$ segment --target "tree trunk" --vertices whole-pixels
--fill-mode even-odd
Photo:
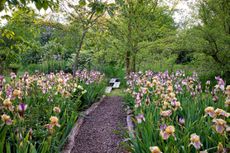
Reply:
[[[129,75],[130,73],[130,57],[131,53],[129,49],[126,51],[126,75]]]
[[[127,26],[128,30],[127,39],[128,40],[127,44],[128,48],[126,52],[126,75],[129,75],[131,71],[131,67],[130,63],[131,57],[132,41],[132,31],[131,20],[131,16],[128,21],[128,28]],[[131,15],[131,10],[129,10],[129,15]]]
[[[209,42],[210,46],[213,46],[214,44],[214,48],[212,50],[213,53],[211,55],[212,58],[218,63],[222,66],[225,66],[225,63],[221,60],[219,59],[217,54],[219,53],[219,49],[217,43],[217,42],[210,34],[209,37],[207,40]],[[207,55],[209,55],[208,53]]]
[[[79,45],[76,51],[76,55],[74,60],[73,69],[73,76],[77,75],[76,74],[76,70],[78,69],[79,58],[80,52],[82,48],[83,42],[87,32],[87,30],[83,30],[83,31],[80,41]]]
[[[133,53],[132,60],[132,72],[136,72],[136,53]]]

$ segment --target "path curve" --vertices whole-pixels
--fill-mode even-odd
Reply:
[[[113,96],[115,97],[105,97],[104,99],[96,109],[87,116],[85,117],[84,122],[80,129],[79,133],[75,137],[75,143],[71,153],[122,153],[120,145],[119,145],[122,140],[122,137],[116,133],[123,130],[122,127],[125,127],[126,121],[126,116],[122,102],[122,101],[121,97]]]

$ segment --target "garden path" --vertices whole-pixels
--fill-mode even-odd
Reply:
[[[115,96],[111,96],[113,97],[105,97],[98,107],[92,112],[87,116],[85,117],[84,122],[80,129],[79,133],[75,137],[75,143],[71,153],[123,153],[122,148],[121,150],[120,142],[122,142],[122,135],[117,132],[124,131],[123,127],[125,127],[126,120],[126,116],[122,102],[122,101],[121,97]]]

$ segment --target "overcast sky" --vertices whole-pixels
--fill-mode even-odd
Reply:
[[[173,16],[176,23],[180,23],[180,22],[184,23],[188,21],[190,19],[194,17],[192,17],[194,12],[196,11],[194,10],[192,10],[191,6],[194,6],[196,4],[197,0],[180,0],[180,1],[176,7],[177,11],[173,14],[175,15]]]

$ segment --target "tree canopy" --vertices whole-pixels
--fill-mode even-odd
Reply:
[[[7,6],[8,7],[10,8],[16,6],[25,6],[30,3],[34,3],[38,9],[41,9],[42,8],[46,10],[48,7],[52,7],[56,5],[58,2],[58,0],[1,0],[0,3],[0,11],[4,10],[4,8],[5,10]]]
[[[76,69],[93,67],[106,70],[113,69],[120,69],[128,74],[133,71],[145,70],[150,69],[161,70],[182,68],[196,70],[202,73],[209,70],[210,65],[212,65],[213,71],[218,74],[228,74],[230,70],[229,64],[230,54],[230,36],[229,38],[230,17],[229,13],[230,7],[229,1],[221,0],[217,2],[213,0],[198,0],[193,7],[193,15],[191,20],[192,24],[182,27],[175,20],[174,14],[177,10],[176,5],[179,1],[139,0],[117,0],[112,3],[96,0],[81,0],[78,2],[69,0],[64,2],[50,1],[41,1],[51,7],[56,4],[60,5],[58,12],[54,12],[56,17],[60,17],[65,23],[61,23],[51,17],[52,20],[47,20],[47,18],[36,13],[31,8],[19,6],[23,6],[34,1],[21,1],[13,3],[13,1],[7,1],[0,3],[8,7],[13,6],[18,7],[7,20],[7,24],[1,28],[1,62],[4,67],[23,67],[27,65],[34,67],[40,67],[36,65],[48,65],[47,69],[54,67],[54,69],[64,68],[66,70],[75,72]],[[6,60],[14,57],[16,60]],[[37,6],[38,10],[44,6]],[[171,6],[165,5],[169,3],[174,5]],[[45,5],[44,9],[48,8]],[[57,67],[53,66],[58,64]]]

